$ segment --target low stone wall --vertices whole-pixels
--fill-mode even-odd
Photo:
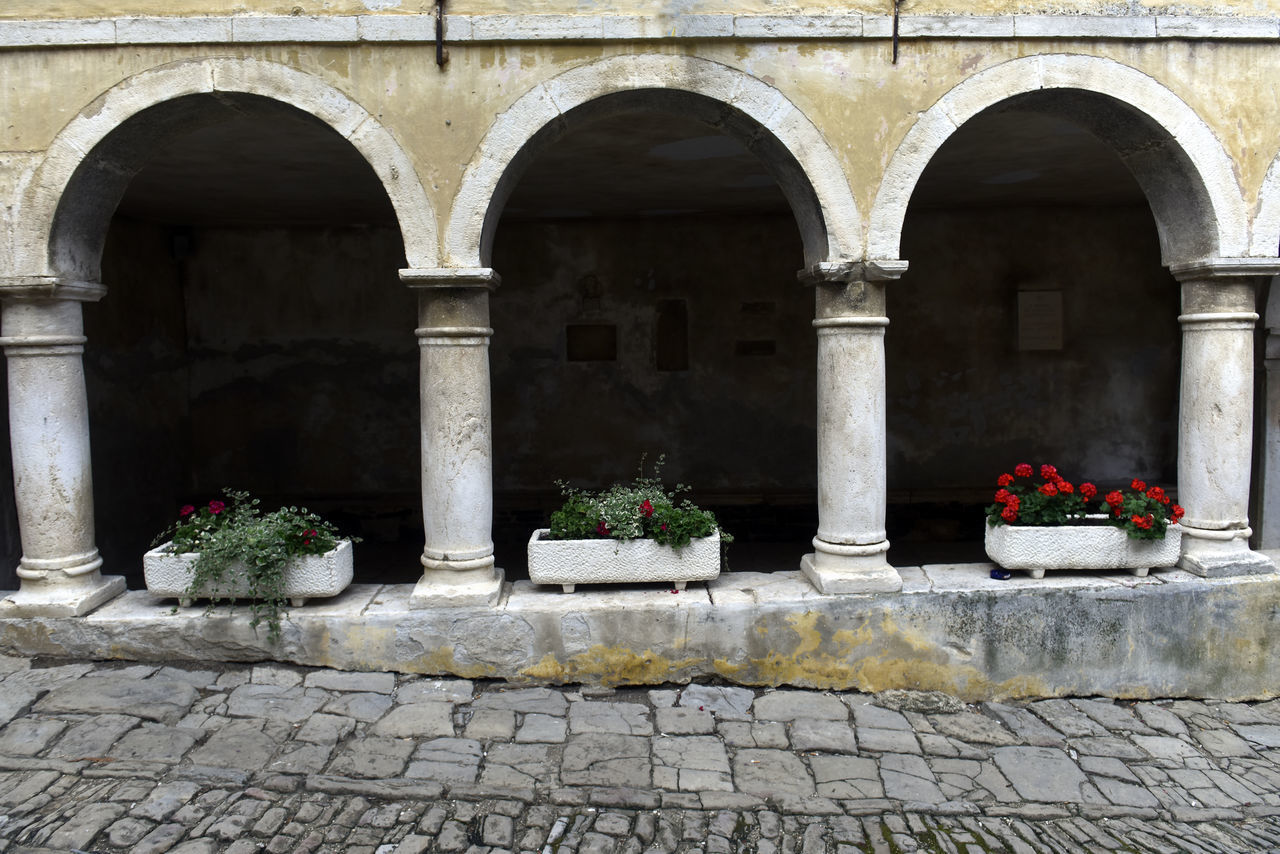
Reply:
[[[1115,574],[1061,573],[1038,581],[1019,575],[1007,581],[990,580],[988,564],[903,568],[904,590],[899,594],[829,596],[816,593],[800,573],[730,573],[700,588],[679,592],[649,586],[600,589],[582,587],[571,595],[517,581],[498,607],[409,610],[410,585],[355,585],[335,599],[290,610],[278,645],[248,627],[248,610],[177,608],[140,590],[120,597],[85,618],[0,619],[0,647],[11,653],[79,659],[238,661],[271,660],[351,670],[385,670],[539,683],[656,684],[719,677],[731,682],[880,691],[891,688],[941,690],[969,701],[1023,697],[1099,695],[1127,698],[1192,696],[1228,699],[1263,699],[1280,694],[1280,662],[1272,643],[1280,624],[1280,575],[1205,580],[1176,569],[1141,578]]]

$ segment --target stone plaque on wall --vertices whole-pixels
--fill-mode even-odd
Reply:
[[[1048,350],[1063,350],[1063,314],[1061,290],[1024,290],[1018,292],[1018,327],[1017,334],[1019,351]]]

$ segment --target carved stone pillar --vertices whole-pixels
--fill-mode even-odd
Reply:
[[[124,577],[100,575],[102,560],[96,549],[87,399],[82,358],[84,343],[81,302],[99,300],[106,291],[101,285],[44,279],[0,282],[0,340],[7,362],[10,431],[15,496],[23,553],[17,572],[21,589],[0,602],[0,616],[80,616],[125,591]]]
[[[419,292],[419,321],[416,333],[420,344],[421,476],[425,541],[421,562],[425,571],[410,598],[411,608],[497,603],[501,595],[504,574],[495,565],[492,531],[493,510],[491,408],[488,344],[493,330],[489,327],[488,292],[499,284],[499,277],[492,269],[402,269],[401,279]]]
[[[816,327],[818,337],[817,372],[818,532],[813,541],[815,553],[803,556],[800,569],[822,593],[895,592],[902,588],[901,576],[887,563],[888,544],[885,527],[887,501],[884,331],[889,322],[885,314],[884,281],[901,275],[906,265],[900,262],[891,267],[850,263],[817,265],[799,273],[802,281],[815,287]]]
[[[1179,566],[1200,576],[1213,577],[1271,572],[1276,570],[1270,558],[1249,549],[1250,530],[1248,516],[1252,456],[1254,368],[1255,288],[1259,278],[1275,272],[1276,259],[1212,259],[1206,262],[1170,268],[1182,284],[1182,359],[1178,472],[1178,502],[1184,506],[1182,555]]]

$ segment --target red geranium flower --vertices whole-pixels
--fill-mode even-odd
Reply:
[[[1014,505],[1010,504],[1005,507],[1001,512],[1001,517],[1007,522],[1011,523],[1017,520],[1017,510]]]
[[[646,499],[642,503],[639,508],[643,516],[648,517],[652,517],[654,510],[650,500]]]
[[[1063,494],[1071,494],[1075,491],[1073,485],[1064,479],[1058,479],[1056,482],[1056,486],[1059,492]]]
[[[1131,483],[1131,488],[1136,491],[1141,492],[1146,492],[1147,486],[1144,481],[1135,478]]]
[[[187,504],[180,508],[179,513],[180,517],[184,518],[189,516],[196,511],[194,507],[195,506]]]
[[[1023,463],[1017,465],[1014,470],[1015,475],[1019,477],[1031,477],[1033,473],[1033,467],[1029,464]]]
[[[1045,483],[1039,487],[1038,491],[1044,495],[1052,497],[1058,494],[1058,488],[1052,483]]]
[[[1097,487],[1093,484],[1089,482],[1085,482],[1080,485],[1079,490],[1080,494],[1087,500],[1092,500],[1097,494]]]
[[[604,521],[600,521],[597,526],[596,530],[599,535],[603,537],[608,537],[610,533],[610,530]]]
[[[1002,473],[997,480],[997,484],[1002,487],[1006,487],[1010,485],[1014,482],[1013,476],[1007,473]]]
[[[1105,502],[1113,508],[1117,508],[1123,504],[1123,494],[1118,490],[1114,490],[1105,495]]]
[[[1007,503],[1014,495],[1007,490],[1002,488],[995,493],[994,500],[999,503]]]
[[[1057,470],[1055,466],[1048,464],[1043,464],[1040,469],[1040,474],[1043,479],[1048,480],[1054,479],[1057,475]]]
[[[214,500],[209,503],[208,508],[212,514],[217,515],[221,513],[225,510],[225,506],[224,502],[218,500]]]
[[[1176,523],[1182,518],[1185,513],[1184,508],[1179,505],[1174,504],[1172,508],[1171,517],[1171,522]]]

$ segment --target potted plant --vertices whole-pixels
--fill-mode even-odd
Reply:
[[[529,578],[536,584],[560,584],[565,592],[573,592],[577,584],[658,581],[671,583],[682,591],[688,582],[714,579],[720,572],[722,545],[733,541],[731,535],[721,531],[713,514],[678,496],[689,489],[682,484],[667,492],[659,475],[665,458],[659,457],[652,476],[645,476],[643,458],[639,476],[629,484],[618,483],[600,492],[578,490],[558,481],[565,503],[551,515],[550,528],[535,531],[528,544]]]
[[[1129,569],[1134,575],[1145,576],[1151,568],[1174,566],[1179,558],[1181,530],[1176,524],[1185,511],[1172,501],[1163,488],[1133,478],[1128,487],[1109,491],[1093,506],[1100,490],[1092,483],[1082,483],[1077,487],[1061,476],[1053,465],[1040,465],[1038,484],[1033,466],[1023,463],[998,478],[995,502],[987,508],[985,544],[987,555],[1003,568],[1028,570],[1033,578],[1041,578],[1049,569]]]
[[[333,596],[345,589],[353,579],[352,539],[339,539],[336,527],[304,508],[286,507],[264,514],[259,509],[259,501],[244,492],[224,490],[227,501],[214,500],[199,508],[188,504],[179,510],[177,520],[156,539],[167,541],[143,555],[144,574],[147,589],[158,596],[178,598],[184,607],[197,598],[208,598],[210,610],[221,601],[247,599],[252,614],[251,627],[267,622],[269,639],[273,642],[280,636],[280,613],[286,601],[300,607],[308,598]]]

